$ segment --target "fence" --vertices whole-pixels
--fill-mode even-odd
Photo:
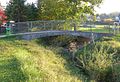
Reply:
[[[86,23],[81,24],[80,21],[66,20],[52,20],[48,21],[36,21],[20,22],[14,24],[14,25],[10,27],[11,29],[11,33],[14,34],[19,33],[34,32],[44,31],[53,30],[66,30],[73,31],[76,26],[77,30],[77,31],[88,32],[104,33],[112,33],[117,34],[115,33],[120,33],[120,28],[119,26],[111,25],[95,25],[94,23],[84,24]],[[1,28],[0,30],[0,34],[5,34],[6,30],[5,32],[5,28]]]
[[[61,20],[57,20],[57,21],[52,20],[50,21],[35,21],[25,22],[21,22],[15,23],[15,27],[12,29],[13,33],[18,33],[33,32],[41,31],[54,30],[72,30],[72,22],[70,21]]]
[[[90,24],[81,24],[81,26],[79,26],[77,30],[80,31],[87,32],[91,32],[95,33],[93,32],[98,33],[105,33],[118,34],[120,33],[120,26],[118,24],[117,26],[113,24],[114,25],[109,24],[105,25],[99,25],[92,23]]]

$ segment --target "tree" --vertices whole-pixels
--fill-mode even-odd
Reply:
[[[37,20],[38,14],[38,9],[33,3],[31,4],[27,4],[26,7],[26,11],[27,19],[28,21],[32,21]]]
[[[87,13],[91,14],[95,14],[93,13],[94,9],[94,6],[98,6],[102,1],[103,0],[53,0],[55,1],[51,0],[38,0],[39,15],[40,19],[52,19],[50,20],[57,19],[74,19],[78,18],[77,19],[81,17],[79,16],[85,16],[83,15]]]
[[[63,10],[64,6],[65,6],[63,2],[61,2],[63,1],[59,2],[56,0],[52,1],[54,0],[38,0],[39,16],[39,18],[43,20],[53,20],[58,19],[62,19],[66,18],[62,16],[65,16],[61,14],[64,14],[66,12],[61,12],[59,11]],[[61,6],[63,7],[60,7]]]
[[[17,22],[19,22],[26,21],[27,17],[26,16],[26,11],[25,7],[26,9],[25,5],[25,1],[27,0],[10,0],[6,8],[6,14],[8,18],[8,20],[13,20]]]
[[[6,20],[7,16],[6,16],[4,11],[0,3],[0,25],[6,22]]]

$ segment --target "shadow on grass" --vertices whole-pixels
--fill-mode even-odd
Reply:
[[[21,70],[21,65],[19,61],[14,57],[9,57],[3,56],[5,57],[0,57],[0,82],[26,82],[26,81],[28,78],[26,74],[22,72],[24,71]]]

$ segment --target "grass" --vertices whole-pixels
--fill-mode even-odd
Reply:
[[[68,55],[62,54],[57,53],[57,51],[59,51],[62,49],[58,50],[58,48],[47,47],[43,46],[39,43],[39,44],[35,41],[37,40],[29,41],[20,40],[16,40],[13,38],[3,38],[5,39],[0,39],[0,82],[82,82],[80,72],[82,71],[78,69],[78,68],[74,66],[72,61],[70,61],[70,59]]]
[[[77,30],[88,32],[92,32],[91,31],[93,32],[102,33],[109,33],[109,30],[104,28],[104,26],[102,25],[97,25],[97,26],[93,28],[92,26],[92,28],[88,27],[81,27]]]
[[[21,69],[21,65],[19,61],[14,57],[10,56],[6,57],[7,56],[2,56],[0,59],[0,81],[3,82],[15,82],[20,80],[24,82],[26,82],[24,81],[28,78],[25,73],[23,73]]]
[[[83,28],[85,27],[81,28],[83,27],[79,28],[80,31],[89,32],[90,32],[103,33],[109,33],[110,32],[109,29],[101,28],[102,27],[90,28]]]
[[[77,30],[80,31],[86,32],[90,32],[103,33],[113,33],[114,30],[111,29],[114,28],[110,26],[110,30],[109,28],[105,28],[104,25],[95,25],[97,26],[93,28],[92,26],[92,28],[88,27],[78,27]]]
[[[120,67],[120,39],[119,37],[120,35],[115,35],[117,36],[109,37],[105,37],[103,38],[99,41],[90,45],[89,45],[81,50],[78,50],[77,54],[76,52],[76,58],[78,59],[79,63],[77,63],[78,66],[82,68],[92,81],[93,78],[95,81],[96,82],[119,82],[120,80],[120,69],[119,71]]]
[[[0,39],[0,82],[83,82],[87,82],[89,78],[94,82],[96,81],[95,80],[99,78],[99,79],[100,80],[95,82],[119,82],[120,80],[120,65],[119,60],[120,62],[120,54],[119,56],[120,50],[120,35],[118,35],[111,37],[107,37],[100,39],[100,41],[96,43],[98,46],[98,48],[94,47],[94,43],[91,47],[86,47],[86,50],[82,50],[78,51],[76,56],[80,59],[81,57],[81,61],[88,62],[84,66],[84,70],[76,66],[76,60],[74,63],[71,59],[70,53],[64,52],[64,48],[63,47],[67,45],[70,41],[74,41],[73,38],[76,41],[82,41],[83,43],[83,39],[79,37],[75,37],[79,39],[77,39],[70,37],[62,37],[62,36],[55,38],[56,37],[44,38],[29,41],[21,40],[16,40],[15,37],[7,38]],[[112,57],[108,55],[114,52],[115,50],[114,59],[117,59],[113,65],[114,69],[112,67],[112,72],[106,69],[114,63],[111,59]],[[86,61],[85,59],[89,57],[95,57]],[[104,48],[104,47],[105,46],[110,46],[110,48]],[[81,64],[85,64],[82,62],[83,63],[78,63],[82,66]],[[103,48],[100,44],[104,45]],[[107,78],[107,81],[103,80]],[[92,79],[89,77],[92,76]],[[109,56],[110,58],[106,58]]]

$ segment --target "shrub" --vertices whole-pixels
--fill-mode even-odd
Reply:
[[[110,76],[111,78],[112,76],[112,69],[113,61],[114,61],[113,57],[115,53],[115,51],[111,52],[110,51],[111,48],[109,46],[103,45],[99,43],[98,43],[93,46],[89,46],[85,47],[82,51],[78,51],[77,54],[77,59],[79,59],[79,65],[85,72],[85,74],[87,74],[91,80],[95,80],[97,82],[111,82]]]

